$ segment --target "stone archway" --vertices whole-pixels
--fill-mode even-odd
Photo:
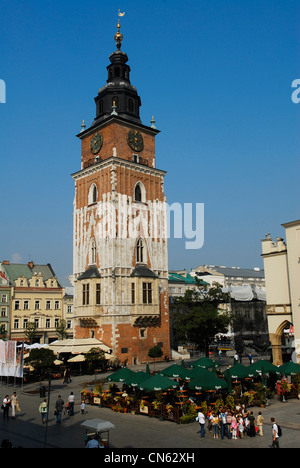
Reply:
[[[269,334],[269,338],[271,343],[272,349],[273,364],[277,366],[283,364],[282,353],[282,334],[285,328],[287,328],[290,326],[291,322],[287,320],[284,320],[278,327],[275,332],[276,333],[271,333]]]

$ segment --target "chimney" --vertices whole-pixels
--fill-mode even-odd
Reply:
[[[33,261],[29,261],[28,264],[28,266],[32,269],[34,266],[34,262]]]

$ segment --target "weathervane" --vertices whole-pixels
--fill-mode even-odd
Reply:
[[[114,38],[116,42],[117,49],[120,50],[122,41],[123,40],[123,36],[120,32],[120,20],[119,18],[124,16],[125,14],[125,12],[121,13],[119,8],[118,13],[118,22],[117,26],[118,30],[114,37]]]

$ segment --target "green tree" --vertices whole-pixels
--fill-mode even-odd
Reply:
[[[65,320],[63,319],[61,319],[58,324],[56,328],[56,330],[58,337],[62,340],[66,338],[67,338],[68,334],[67,333],[67,324]]]
[[[149,349],[148,354],[149,357],[154,358],[154,366],[155,364],[155,359],[161,357],[163,354],[163,352],[160,346],[157,345]]]
[[[7,337],[7,333],[6,328],[4,324],[1,324],[0,327],[0,338],[1,340],[5,340]]]
[[[37,331],[36,333],[37,328],[38,328],[36,323],[32,322],[29,322],[27,325],[25,333],[25,335],[28,339],[32,345],[37,337]]]
[[[43,379],[47,373],[49,373],[53,367],[56,357],[53,351],[49,349],[44,348],[31,349],[29,356],[24,360],[24,364],[30,364],[37,372],[40,375],[40,379]]]
[[[95,347],[90,349],[88,353],[85,354],[85,361],[89,363],[90,366],[94,368],[94,369],[99,367],[99,366],[104,370],[106,362],[105,353],[102,349]]]
[[[230,322],[230,317],[227,313],[219,311],[219,304],[228,302],[228,295],[222,292],[221,284],[217,283],[213,283],[212,287],[202,286],[196,278],[197,283],[195,289],[188,289],[183,297],[176,299],[173,320],[173,327],[177,342],[196,345],[198,349],[205,352],[207,357],[209,354],[209,346],[216,334],[221,333],[226,333]]]

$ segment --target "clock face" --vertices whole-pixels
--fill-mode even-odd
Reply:
[[[101,133],[99,132],[98,132],[93,135],[93,136],[90,143],[90,146],[92,154],[97,154],[100,150],[102,146],[103,142],[103,138]]]
[[[143,137],[142,136],[140,132],[136,130],[130,130],[128,133],[127,140],[128,144],[132,150],[137,151],[142,151],[144,147]]]

